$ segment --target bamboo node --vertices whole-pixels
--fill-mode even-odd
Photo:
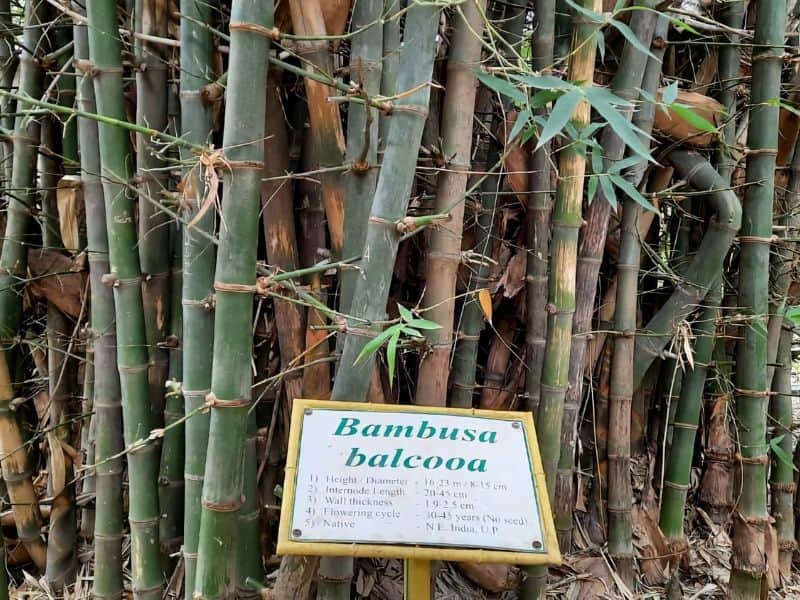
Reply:
[[[397,227],[396,223],[387,219],[373,215],[369,215],[368,222],[372,224],[381,225],[391,227]]]
[[[479,341],[481,336],[479,335],[472,335],[464,334],[463,332],[459,331],[457,334],[457,338],[458,340],[467,341]]]
[[[371,167],[368,160],[358,159],[352,163],[351,168],[351,172],[358,174],[363,174],[369,172]]]
[[[770,244],[779,241],[779,237],[774,235],[770,236],[740,236],[736,237],[740,243],[761,243]]]
[[[744,154],[748,156],[757,156],[761,155],[766,156],[777,156],[778,152],[777,148],[744,148]]]
[[[82,73],[86,76],[93,77],[96,75],[96,69],[95,64],[91,61],[87,59],[77,59],[73,60],[73,64],[74,68]]]
[[[680,491],[687,491],[690,486],[686,484],[679,484],[668,480],[663,480],[663,486]]]
[[[427,118],[429,110],[427,106],[410,104],[404,104],[398,105],[394,104],[387,110],[387,114],[391,114],[393,112],[411,112],[416,113],[422,118]]]
[[[274,41],[279,41],[281,38],[281,31],[276,27],[269,28],[255,23],[245,22],[229,22],[229,31],[246,31],[251,33],[255,33]]]
[[[746,389],[736,387],[738,388],[734,388],[736,395],[747,397],[759,398],[760,397],[768,397],[772,394],[769,390],[763,391]]]
[[[753,63],[762,60],[778,60],[783,61],[785,57],[788,57],[789,55],[782,52],[780,54],[770,53],[768,50],[763,53],[751,56],[751,63]]]
[[[251,402],[249,398],[227,399],[220,399],[212,392],[206,394],[204,407],[215,408],[235,408],[249,406]]]
[[[239,511],[242,505],[241,499],[237,502],[225,503],[217,503],[210,501],[206,499],[202,499],[201,503],[203,508],[207,508],[215,512],[235,512]]]
[[[732,513],[733,518],[738,520],[744,523],[758,525],[762,525],[770,523],[774,520],[769,515],[763,516],[749,515],[745,515],[739,510],[737,510]]]
[[[346,318],[342,316],[337,314],[331,319],[336,328],[337,332],[342,333],[347,333],[347,322]]]
[[[743,464],[752,465],[767,465],[769,462],[769,456],[766,454],[761,455],[752,457],[746,457],[737,452],[735,455],[735,460]]]
[[[797,487],[795,483],[791,482],[774,482],[770,481],[770,487],[775,491],[789,493],[794,493]]]
[[[258,285],[230,283],[215,281],[214,284],[214,289],[218,292],[241,293],[248,293],[252,294],[257,293],[259,289]]]

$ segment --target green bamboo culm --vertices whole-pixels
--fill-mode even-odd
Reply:
[[[414,2],[406,14],[405,37],[400,54],[397,85],[398,94],[414,89],[397,100],[390,122],[382,163],[396,165],[391,171],[380,174],[370,214],[360,266],[363,272],[357,279],[349,314],[357,318],[350,326],[359,327],[364,321],[384,320],[392,269],[399,241],[398,221],[405,217],[416,164],[416,154],[407,150],[419,146],[428,106],[430,78],[432,74],[439,7]],[[346,334],[341,363],[346,368],[340,371],[334,383],[332,399],[365,401],[374,359],[362,360],[354,365],[356,359],[369,338],[350,330]]]
[[[123,448],[122,407],[119,373],[117,369],[117,343],[113,291],[102,282],[110,271],[104,194],[100,173],[100,158],[98,126],[94,120],[78,117],[77,122],[80,149],[81,183],[85,207],[90,281],[90,322],[89,331],[92,347],[94,382],[93,393],[95,444],[95,485],[96,489],[94,533],[94,592],[97,598],[115,600],[122,597],[123,589],[122,556],[123,516],[122,494],[123,459],[117,456]],[[93,82],[90,65],[87,27],[81,21],[73,25],[74,37],[74,54],[80,75],[77,88],[77,105],[79,109],[92,113],[96,111]],[[83,13],[83,7],[74,1],[71,7],[79,14]]]
[[[484,288],[489,275],[490,262],[486,258],[490,252],[491,236],[500,181],[499,175],[488,175],[480,184],[477,194],[471,199],[474,215],[471,226],[475,228],[474,249],[476,266],[470,276],[468,291],[459,320],[459,329],[453,356],[449,405],[458,408],[472,408],[476,384],[476,367],[480,334],[485,324],[485,318],[476,294],[479,289]],[[482,136],[479,141],[472,162],[473,169],[477,172],[486,172],[499,158],[497,143],[489,136]],[[480,116],[487,131],[491,131],[494,118],[491,109],[493,92],[483,87],[479,89],[475,113]]]
[[[349,313],[358,320],[350,320],[349,328],[362,326],[363,320],[373,321],[384,320],[392,272],[400,237],[397,224],[406,215],[418,154],[408,149],[419,147],[427,113],[430,94],[429,83],[432,75],[440,7],[432,3],[415,3],[410,5],[405,17],[404,40],[400,52],[396,88],[400,94],[408,91],[398,99],[390,120],[382,164],[393,164],[393,169],[380,173],[372,204],[360,266],[362,272],[356,283]],[[369,339],[348,328],[342,352],[341,364],[332,391],[332,400],[365,401],[374,364],[374,357],[363,359],[356,364],[356,359]],[[349,599],[353,562],[351,558],[326,558],[320,562],[318,597],[322,600]]]
[[[569,356],[569,382],[564,398],[559,457],[556,474],[554,508],[556,530],[564,551],[568,551],[571,539],[575,498],[575,453],[579,411],[582,404],[587,343],[593,324],[598,277],[604,251],[609,219],[612,207],[601,186],[583,214],[585,224],[580,228],[576,277],[576,295]],[[625,42],[619,66],[610,86],[614,94],[627,100],[631,106],[617,109],[626,120],[632,119],[634,103],[639,99],[638,89],[642,87],[648,64],[648,54],[632,43]],[[599,142],[603,149],[603,168],[606,172],[624,157],[626,145],[615,128],[605,126]],[[651,47],[658,18],[654,10],[636,10],[631,17],[630,26],[642,46]],[[636,4],[646,9],[655,8],[656,0],[642,0]],[[602,508],[598,503],[592,503],[591,510]],[[593,482],[598,485],[603,479],[597,476]]]
[[[700,420],[704,389],[715,343],[715,334],[722,296],[722,283],[718,280],[707,296],[699,315],[692,328],[696,340],[692,351],[694,365],[687,368],[684,376],[673,423],[673,439],[666,462],[660,513],[659,526],[675,555],[673,563],[677,568],[680,556],[689,548],[684,531],[684,518],[697,432]]]
[[[70,359],[70,341],[73,325],[55,305],[48,301],[46,314],[47,370],[49,398],[47,425],[50,430],[46,435],[48,451],[48,496],[52,498],[47,553],[46,578],[53,590],[61,590],[73,580],[77,564],[75,553],[77,526],[75,507],[74,472],[71,459],[64,455],[62,443],[70,443],[69,419],[75,380],[74,361]],[[60,151],[60,132],[54,117],[45,117],[42,122],[39,156],[39,189],[42,209],[41,214],[42,238],[44,247],[52,252],[63,251],[56,197],[56,187],[60,178],[60,166],[55,158]],[[55,467],[63,461],[63,468]]]
[[[255,410],[248,414],[244,458],[244,480],[242,493],[243,501],[238,516],[238,531],[236,581],[236,597],[241,599],[254,598],[259,596],[247,582],[250,579],[260,580],[263,573],[263,567],[261,557],[259,527],[260,507],[258,483],[257,426]]]
[[[133,199],[130,194],[131,162],[130,136],[125,129],[102,122],[98,124],[101,173],[106,211],[110,270],[103,283],[112,287],[114,294],[115,321],[117,329],[117,360],[122,396],[124,441],[127,446],[148,437],[153,425],[149,394],[147,345]],[[158,448],[151,443],[127,454],[129,486],[129,520],[131,532],[132,582],[134,596],[141,600],[161,598],[163,586],[159,543]],[[94,87],[97,112],[101,115],[122,121],[126,119],[121,56],[121,44],[117,31],[116,5],[102,0],[88,0],[87,7],[90,60],[94,75]]]
[[[742,223],[746,223],[737,198],[729,189],[729,185],[705,159],[696,152],[679,150],[670,153],[669,160],[676,170],[684,175],[693,188],[709,192],[712,207],[716,214],[711,220],[701,243],[690,263],[681,274],[681,279],[668,299],[644,327],[645,334],[636,337],[634,365],[634,386],[638,387],[648,368],[661,354],[674,335],[674,325],[689,316],[706,295],[721,272],[724,260]]]
[[[211,381],[214,316],[212,303],[216,248],[211,238],[215,228],[215,211],[209,210],[198,218],[198,214],[206,194],[205,175],[203,167],[188,148],[181,147],[182,160],[190,162],[184,173],[182,211],[186,224],[183,228],[183,277],[182,294],[183,328],[183,395],[186,414],[195,414],[185,422],[184,505],[184,536],[183,551],[185,574],[184,588],[190,596],[194,588],[201,513],[201,501],[210,418],[208,412],[195,413],[204,402],[211,388]],[[213,4],[204,0],[181,0],[181,39],[180,66],[181,133],[184,139],[198,145],[207,144],[213,126],[211,106],[205,101],[204,87],[217,79],[213,69],[213,35],[203,24],[211,21]]]
[[[560,440],[565,395],[568,387],[570,346],[575,308],[576,274],[578,235],[582,220],[581,215],[586,164],[585,149],[580,142],[574,141],[562,149],[559,158],[559,179],[552,217],[551,264],[548,286],[548,302],[552,307],[548,318],[544,360],[542,365],[540,406],[535,416],[542,454],[542,460],[549,496],[553,498],[555,491],[556,475],[561,451]],[[596,48],[595,26],[578,18],[575,26],[574,47],[570,59],[568,80],[586,82],[590,86],[593,79]],[[586,101],[580,99],[569,118],[578,131],[590,123],[590,107]],[[596,11],[602,10],[599,0],[583,0],[584,8]]]
[[[223,188],[223,204],[215,281],[216,304],[211,391],[208,399],[212,404],[207,456],[202,497],[202,511],[194,598],[228,598],[233,592],[237,580],[236,571],[238,513],[242,506],[243,481],[245,469],[249,472],[245,454],[251,386],[250,366],[252,349],[251,324],[259,222],[261,178],[263,154],[264,111],[251,111],[252,106],[262,106],[266,97],[267,65],[265,58],[269,49],[269,40],[257,30],[272,27],[273,3],[260,0],[236,0],[233,4],[231,18],[231,44],[223,145],[226,153],[227,165]]]
[[[353,102],[348,108],[346,160],[351,165],[346,181],[347,200],[344,207],[344,220],[343,257],[357,256],[363,250],[367,224],[379,170],[377,166],[378,157],[379,113],[374,108]],[[351,30],[359,32],[352,36],[351,57],[351,78],[359,83],[368,97],[375,97],[381,90],[383,39],[383,27],[367,25],[378,23],[383,12],[383,0],[360,0],[354,5]],[[340,312],[347,314],[358,277],[358,271],[350,269],[341,272]]]
[[[731,0],[720,4],[718,17],[719,21],[729,28],[722,33],[728,42],[720,46],[718,64],[720,87],[719,101],[725,108],[726,114],[735,116],[737,105],[737,89],[740,83],[741,35],[735,32],[741,29],[745,14],[745,0]],[[730,151],[736,140],[737,118],[726,119],[721,131],[722,135],[716,158],[716,163],[719,173],[724,179],[729,180],[736,165],[736,161]]]
[[[620,246],[617,264],[617,284],[614,320],[615,339],[613,345],[610,385],[608,423],[608,549],[616,569],[623,581],[633,589],[635,584],[634,556],[631,513],[633,498],[630,475],[631,451],[631,407],[634,390],[631,370],[634,354],[634,338],[637,325],[638,287],[641,246],[637,224],[642,209],[634,199],[625,198],[620,233]]]
[[[426,317],[442,326],[438,329],[426,331],[429,348],[420,365],[416,388],[417,404],[446,406],[448,394],[448,378],[440,376],[449,369],[453,344],[453,326],[455,310],[456,282],[461,259],[461,241],[464,222],[464,196],[471,167],[472,136],[476,94],[475,70],[480,62],[486,6],[486,0],[475,0],[464,4],[456,9],[455,22],[448,55],[447,84],[443,104],[442,127],[442,151],[448,162],[448,168],[438,175],[436,195],[433,210],[435,214],[449,214],[449,219],[430,232],[428,255],[425,268],[426,285],[422,305],[427,308]]]
[[[740,255],[738,308],[743,317],[736,355],[736,411],[738,427],[740,481],[744,482],[734,514],[729,598],[733,600],[756,599],[760,597],[763,578],[766,572],[765,534],[769,519],[767,500],[767,404],[770,385],[767,379],[767,334],[770,240],[772,235],[774,183],[778,137],[779,108],[771,100],[780,97],[784,34],[786,23],[786,0],[763,0],[758,3],[753,45],[752,80],[747,141],[746,183],[740,241]]]
[[[468,284],[468,292],[458,322],[458,332],[453,353],[451,376],[450,407],[472,408],[476,385],[477,357],[481,332],[485,326],[486,320],[476,294],[478,290],[487,287],[491,261],[491,236],[501,179],[497,172],[483,177],[475,196],[464,200],[475,214],[465,219],[465,227],[475,227],[473,268]],[[500,160],[498,142],[491,136],[480,136],[472,160],[472,170],[476,173],[487,173]],[[481,87],[478,92],[474,114],[483,122],[484,131],[493,131],[495,119],[493,108],[494,94],[487,88]],[[522,35],[524,19],[512,19],[502,28],[506,42],[510,45]],[[503,7],[498,3],[490,3],[489,8],[490,21],[502,20],[504,16]],[[510,98],[501,97],[505,111],[511,108]]]
[[[87,335],[85,351],[84,376],[81,399],[81,412],[84,417],[81,423],[81,442],[80,446],[84,465],[95,465],[95,446],[97,419],[94,415],[94,389],[95,385],[94,368],[94,351],[91,337]],[[94,499],[85,503],[81,509],[79,520],[79,535],[85,540],[94,540],[94,532],[96,489],[96,470],[90,470],[85,473],[80,482],[80,494]],[[90,334],[91,323],[87,322],[86,334]]]
[[[546,340],[547,314],[548,259],[550,240],[550,214],[552,210],[552,194],[550,152],[550,142],[534,148],[529,163],[530,168],[527,225],[528,254],[526,264],[526,300],[527,316],[526,339],[528,373],[525,378],[528,408],[535,413],[540,403],[541,377]],[[535,71],[549,73],[553,65],[555,26],[555,0],[534,0],[534,28],[531,41],[533,54],[531,65]],[[547,107],[535,109],[538,116],[546,117]],[[523,591],[528,586],[523,583]]]
[[[796,489],[794,478],[794,470],[791,458],[794,452],[794,440],[792,432],[792,387],[791,383],[793,323],[786,318],[782,325],[777,351],[777,365],[772,383],[772,393],[770,404],[770,419],[774,426],[772,443],[773,447],[772,466],[770,474],[770,485],[772,496],[771,511],[778,537],[780,572],[785,576],[789,576],[793,553],[797,546],[795,534],[794,493]]]
[[[64,250],[69,254],[75,254],[86,247],[85,233],[79,230],[78,239],[62,240],[60,231],[56,188],[62,175],[74,175],[79,169],[77,127],[76,118],[62,123],[52,114],[43,121],[42,138],[39,156],[41,170],[40,191],[42,195],[43,239],[45,248]],[[70,444],[70,427],[66,424],[72,416],[70,402],[77,390],[77,363],[72,356],[71,336],[74,324],[52,304],[48,302],[47,321],[48,355],[50,386],[50,425],[63,424],[58,429],[48,433],[48,444],[52,444],[51,452],[63,452],[61,443]],[[50,472],[48,495],[52,497],[46,576],[53,589],[72,582],[77,564],[76,558],[77,510],[74,504],[76,489],[72,461],[67,458],[65,485],[59,483],[60,493],[50,485],[57,483]],[[63,18],[56,26],[53,35],[58,54],[52,70],[61,73],[55,82],[57,103],[68,108],[73,108],[76,98],[76,80],[71,62],[73,57],[63,50],[73,44],[73,30]],[[85,492],[94,488],[93,472],[83,479]],[[46,131],[49,135],[49,143],[45,138]],[[53,152],[47,155],[46,146]]]
[[[380,90],[381,95],[385,97],[395,96],[397,89],[397,75],[399,71],[399,66],[401,39],[401,16],[403,7],[401,0],[383,0],[382,63]],[[382,156],[388,134],[391,117],[381,112],[379,120],[379,147],[378,152]]]
[[[169,354],[163,344],[169,330],[170,309],[169,294],[170,251],[168,216],[159,205],[167,189],[168,171],[159,150],[150,136],[136,133],[136,181],[139,194],[138,211],[139,243],[138,248],[142,279],[142,288],[149,367],[150,399],[154,426],[162,426],[165,397],[164,388],[168,373]],[[168,114],[168,77],[169,65],[164,52],[165,46],[146,41],[138,37],[135,39],[136,79],[136,123],[160,131],[167,130]],[[136,0],[134,11],[135,32],[152,36],[167,37],[168,11],[164,9],[162,0]],[[162,540],[164,546],[169,540]]]
[[[74,118],[62,124],[51,114],[43,119],[39,155],[39,187],[42,210],[42,238],[44,247],[53,251],[76,253],[85,245],[85,240],[70,240],[67,249],[61,235],[57,202],[57,187],[62,174],[73,173],[78,163],[77,129]],[[56,306],[48,301],[46,321],[47,325],[48,369],[50,401],[48,418],[50,427],[61,426],[47,433],[49,458],[53,459],[56,453],[64,454],[62,443],[70,444],[70,427],[66,424],[71,418],[71,402],[76,390],[76,363],[72,356],[70,339],[74,325]],[[75,552],[77,527],[73,462],[65,456],[64,481],[55,475],[59,472],[49,468],[48,494],[52,499],[48,541],[46,577],[53,590],[58,590],[73,581],[77,564]],[[53,69],[62,73],[55,82],[58,104],[70,108],[74,106],[76,87],[74,73],[68,63],[71,58],[69,53],[60,51],[73,42],[73,30],[65,23],[59,23],[52,34],[58,54]]]
[[[15,415],[9,407],[14,395],[11,378],[14,362],[14,346],[22,321],[22,290],[27,274],[27,258],[31,209],[35,205],[37,150],[40,138],[40,119],[23,114],[31,105],[20,101],[17,105],[12,148],[13,160],[11,178],[6,189],[7,209],[7,220],[0,258],[0,341],[3,345],[0,370],[0,386],[4,387],[0,400],[0,455],[3,459],[2,466],[19,536],[36,566],[44,570],[46,562],[45,545],[41,537],[41,516],[29,469],[27,451],[22,445],[22,435]],[[24,23],[22,41],[19,53],[19,93],[38,99],[43,91],[44,72],[39,62],[48,45],[42,43],[43,25],[51,17],[47,5],[35,0],[26,0],[24,7]]]
[[[170,251],[170,306],[169,334],[164,343],[169,353],[168,377],[162,392],[164,396],[164,420],[165,430],[162,442],[159,475],[159,501],[161,518],[160,522],[159,535],[162,550],[167,556],[180,547],[183,535],[184,507],[184,472],[185,430],[183,424],[175,424],[184,417],[184,401],[181,384],[183,369],[182,328],[182,235],[181,224],[172,222],[168,224]]]
[[[8,90],[12,89],[17,68],[16,54],[14,50],[14,39],[11,26],[11,0],[0,0],[0,89]],[[10,184],[12,173],[13,149],[13,140],[4,137],[0,142],[0,183],[4,189]],[[0,125],[3,129],[9,131],[14,127],[13,100],[4,96],[0,101]]]

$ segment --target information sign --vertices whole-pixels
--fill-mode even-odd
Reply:
[[[298,400],[294,401],[278,546],[278,554],[314,554],[544,564],[557,564],[560,559],[531,416],[525,413]]]

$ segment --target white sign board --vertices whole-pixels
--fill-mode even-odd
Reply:
[[[418,407],[383,407],[379,410],[363,405],[313,402],[302,407],[293,473],[292,506],[283,505],[290,513],[285,533],[291,543],[315,543],[428,546],[548,555],[555,551],[543,523],[541,497],[545,490],[537,488],[530,437],[532,428],[519,413],[502,413],[503,419],[484,416],[489,411],[426,411]],[[546,517],[552,530],[548,507]]]

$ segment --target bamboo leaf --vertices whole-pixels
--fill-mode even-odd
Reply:
[[[583,96],[579,90],[570,90],[557,100],[541,133],[536,148],[540,148],[550,140],[561,132],[567,124],[577,103],[581,100]]]
[[[636,88],[643,100],[652,104],[659,104],[658,99],[646,90],[641,88]]]
[[[397,306],[399,312],[403,321],[407,322],[411,322],[414,318],[413,313],[408,309],[402,305],[398,303]]]
[[[508,77],[528,87],[544,90],[560,90],[565,91],[576,87],[560,78],[550,75],[521,75],[513,74]]]
[[[616,209],[617,205],[616,193],[613,185],[607,176],[600,176],[598,177],[600,184],[600,186],[607,201],[611,204],[612,208]]]
[[[642,43],[628,25],[618,20],[612,19],[609,24],[620,32],[630,44],[640,52],[655,60],[659,59],[650,51],[649,47]]]
[[[670,16],[666,13],[663,13],[675,28],[681,31],[685,31],[693,34],[699,36],[703,35],[697,30],[684,21],[679,18]]]
[[[605,61],[605,36],[602,30],[598,29],[595,33],[595,37],[598,51],[601,57],[601,61]]]
[[[479,81],[492,90],[510,98],[519,104],[523,104],[527,101],[527,97],[525,93],[513,85],[505,78],[500,78],[484,72],[478,71],[476,75]]]
[[[606,22],[605,17],[601,14],[586,8],[576,3],[571,0],[565,0],[565,2],[577,12],[584,15],[591,21],[595,23],[601,24]]]
[[[800,307],[792,307],[787,310],[785,316],[793,322],[796,326],[800,326]]]
[[[595,145],[592,149],[591,156],[591,164],[592,172],[596,175],[600,175],[603,171],[603,167],[602,150],[599,145]]]
[[[493,311],[491,295],[488,289],[482,288],[477,291],[477,296],[480,307],[484,315],[488,322],[492,322]]]
[[[618,174],[627,169],[641,162],[641,157],[637,156],[629,156],[614,163],[609,169],[609,173]]]
[[[517,116],[513,127],[509,135],[508,141],[513,141],[519,134],[523,129],[523,128],[527,126],[531,120],[532,114],[530,109],[526,108],[519,112]]]
[[[530,106],[535,109],[544,107],[555,100],[564,93],[562,90],[556,90],[544,89],[546,90],[541,90],[533,95],[530,100]]]
[[[427,330],[433,330],[440,329],[441,325],[429,320],[423,319],[415,319],[408,324],[416,328]]]
[[[676,103],[670,105],[669,109],[675,113],[679,118],[685,121],[690,125],[696,128],[709,133],[713,133],[717,131],[717,127],[706,119],[695,112],[688,106]]]
[[[653,160],[647,147],[645,147],[638,134],[642,132],[625,118],[609,103],[595,91],[602,88],[590,87],[585,90],[586,97],[594,108],[595,108],[631,150],[649,161]]]
[[[387,346],[387,364],[389,376],[389,383],[391,389],[395,373],[397,350],[400,334],[400,330],[398,330],[390,337]]]
[[[792,470],[797,471],[798,469],[794,466],[793,459],[780,445],[786,434],[782,434],[782,435],[775,437],[770,440],[770,447],[776,458],[785,465],[792,468]]]
[[[411,337],[424,338],[424,334],[418,330],[411,327],[406,326],[402,328],[402,333]]]
[[[664,104],[669,105],[673,104],[677,100],[678,94],[678,82],[674,80],[674,82],[664,89],[662,96],[662,100]]]
[[[362,359],[375,353],[383,344],[391,336],[402,327],[399,323],[388,328],[371,340],[364,346],[354,362],[353,365],[358,364]]]
[[[593,174],[589,176],[587,194],[587,201],[590,205],[596,194],[598,186],[598,176]]]
[[[656,208],[638,191],[639,190],[623,177],[619,175],[609,174],[608,177],[615,186],[619,188],[629,197],[646,210],[656,212]]]

